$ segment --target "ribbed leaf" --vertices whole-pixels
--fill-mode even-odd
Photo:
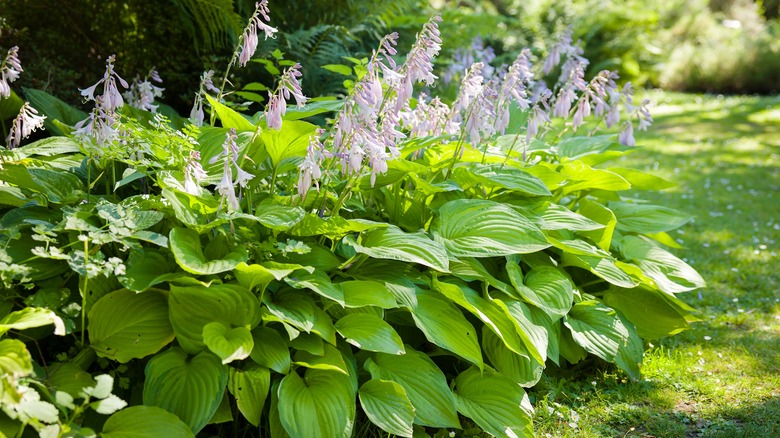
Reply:
[[[220,322],[229,327],[254,327],[258,325],[261,319],[260,310],[260,304],[256,297],[243,287],[232,284],[214,284],[209,287],[201,286],[192,286],[182,287],[171,284],[169,298],[169,317],[179,343],[183,349],[192,354],[199,353],[205,346],[203,339],[204,326],[212,322]]]
[[[230,368],[229,372],[228,389],[230,393],[234,396],[238,409],[247,420],[254,426],[258,426],[261,418],[264,405],[270,389],[270,372],[267,368],[255,365],[251,365],[244,370]]]
[[[593,168],[580,161],[571,161],[561,165],[560,172],[571,179],[561,190],[564,195],[577,191],[584,190],[592,190],[621,191],[631,189],[631,184],[618,174],[602,169]]]
[[[614,213],[617,219],[617,229],[624,232],[631,232],[649,234],[664,232],[676,229],[693,219],[693,217],[676,210],[666,207],[656,205],[642,204],[636,204],[625,202],[609,202],[609,209]]]
[[[501,374],[488,370],[481,371],[474,366],[459,374],[455,381],[455,396],[457,408],[460,413],[469,417],[485,431],[495,436],[510,437],[533,437],[532,409],[525,393],[521,386]]]
[[[413,422],[415,415],[415,410],[401,385],[393,381],[376,379],[372,379],[363,384],[359,390],[359,398],[364,412],[371,422],[390,434],[406,437],[413,437]]]
[[[621,252],[625,258],[637,264],[645,275],[655,281],[658,288],[662,291],[668,293],[679,293],[701,288],[706,286],[705,282],[697,271],[680,259],[640,237],[634,236],[624,236],[619,246]]]
[[[293,363],[298,366],[302,366],[306,368],[333,371],[348,375],[348,369],[344,358],[340,351],[334,346],[327,344],[323,344],[323,354],[314,354],[304,350],[297,351],[293,359]]]
[[[106,421],[100,434],[104,438],[131,438],[154,437],[178,437],[182,438],[195,437],[189,426],[176,416],[165,410],[154,406],[146,406],[140,405],[127,408],[113,414]]]
[[[274,204],[270,205],[266,204],[260,204],[255,212],[254,216],[260,223],[268,228],[278,231],[287,231],[301,221],[305,217],[305,212],[300,207],[296,207]]]
[[[235,360],[241,360],[248,357],[254,346],[253,338],[249,330],[245,327],[237,327],[232,329],[221,322],[210,322],[203,327],[203,341],[208,348],[221,359],[223,364],[229,363]]]
[[[265,263],[248,265],[245,263],[240,263],[234,268],[233,272],[238,282],[243,286],[250,290],[258,290],[261,292],[265,290],[266,286],[275,280],[280,280],[297,270],[304,267],[296,264],[285,264],[273,262],[263,262]]]
[[[554,322],[567,314],[572,305],[574,296],[572,281],[556,267],[538,267],[530,271],[525,278],[525,285],[535,293],[531,297],[526,297],[532,303],[549,314]]]
[[[489,257],[536,252],[550,246],[543,234],[532,222],[510,207],[489,200],[461,199],[446,203],[439,209],[439,216],[431,226],[435,240],[443,245],[454,257]]]
[[[91,347],[102,357],[107,357],[123,363],[136,358],[142,358],[155,353],[174,339],[174,331],[169,318],[167,292],[151,289],[141,294],[125,289],[106,294],[90,309],[88,329]]]
[[[635,326],[638,333],[644,339],[656,339],[675,334],[687,329],[688,322],[685,316],[689,314],[688,307],[682,307],[680,302],[668,295],[645,286],[640,286],[632,289],[612,288],[601,297],[605,304],[618,310]]]
[[[33,372],[31,356],[24,343],[15,339],[4,339],[0,341],[0,375],[5,379],[6,376],[26,376]],[[0,384],[6,384],[3,380]]]
[[[265,294],[264,303],[270,313],[280,321],[290,325],[296,329],[308,333],[314,333],[334,346],[336,342],[335,331],[331,318],[323,310],[319,308],[308,294],[294,290],[284,290],[271,294]]]
[[[439,243],[432,240],[422,233],[406,233],[395,227],[372,230],[363,235],[359,243],[347,237],[345,242],[354,248],[356,252],[364,254],[374,258],[396,260],[406,262],[422,264],[441,272],[447,272],[449,268],[447,255],[443,246]]]
[[[317,127],[310,123],[302,121],[294,121],[290,120],[284,122],[281,130],[266,129],[262,131],[259,137],[265,146],[265,152],[270,158],[275,169],[285,160],[297,157],[301,158],[306,155],[309,139],[313,134]]]
[[[587,351],[609,362],[614,362],[619,350],[628,341],[629,333],[625,326],[619,318],[614,309],[609,308],[595,301],[583,301],[573,306],[570,313],[566,316],[564,324],[571,330],[574,340]]]
[[[325,273],[321,271],[316,271],[309,273],[301,271],[295,275],[286,277],[284,281],[289,285],[296,289],[308,289],[343,306],[344,304],[344,293],[340,285],[332,283],[330,277]]]
[[[380,318],[371,314],[361,313],[354,313],[345,316],[336,322],[335,326],[338,332],[350,343],[363,350],[393,354],[403,354],[405,350],[401,339],[392,326]]]
[[[502,188],[532,196],[550,196],[551,193],[543,182],[537,177],[518,169],[504,166],[500,164],[495,164],[485,165],[477,163],[471,163],[466,167],[460,167],[456,169],[455,175],[457,179],[479,184],[488,188]]]
[[[278,389],[278,412],[283,427],[292,438],[326,438],[349,437],[355,410],[355,394],[352,390],[348,376],[336,372],[313,369],[308,369],[302,379],[297,373],[290,373],[282,379]]]
[[[366,306],[375,306],[384,309],[388,309],[398,307],[394,296],[383,282],[354,280],[338,283],[344,292],[345,307],[358,308]]]
[[[543,221],[541,228],[547,230],[590,231],[604,228],[605,226],[584,216],[571,211],[565,207],[561,205],[553,203],[545,203],[543,207],[535,210],[537,213],[541,214]]]
[[[250,121],[241,114],[217,101],[206,93],[204,93],[213,110],[215,110],[224,128],[233,128],[238,132],[244,131],[253,132],[257,129]]]
[[[9,330],[22,330],[54,324],[54,333],[61,336],[65,335],[65,325],[61,318],[52,311],[46,308],[36,307],[26,307],[23,309],[12,312],[4,316],[0,321],[0,337]]]
[[[615,260],[611,257],[601,257],[595,256],[575,255],[567,252],[563,254],[562,261],[562,266],[574,266],[588,270],[597,276],[616,286],[628,288],[632,288],[639,283],[616,265]]]
[[[262,326],[258,326],[252,331],[253,339],[255,346],[250,354],[251,359],[260,365],[274,370],[275,371],[284,374],[288,374],[291,364],[290,353],[286,342],[278,332],[270,328]]]
[[[501,339],[494,333],[485,326],[483,326],[482,333],[482,346],[485,353],[491,364],[499,371],[514,382],[524,387],[533,387],[540,379],[545,367],[536,360],[531,358],[529,353],[519,354],[508,349]]]
[[[170,230],[169,239],[170,248],[179,266],[186,271],[194,274],[203,275],[210,275],[225,272],[234,269],[238,264],[246,261],[248,256],[245,248],[242,246],[220,259],[214,260],[208,260],[204,254],[199,235],[195,230],[177,227]]]
[[[205,351],[190,359],[182,349],[174,347],[151,358],[146,366],[143,399],[145,405],[160,407],[176,415],[190,427],[194,433],[199,432],[208,422],[217,410],[223,397],[228,378],[228,369],[215,354]]]
[[[435,427],[461,427],[455,408],[454,397],[441,370],[426,355],[406,346],[406,354],[400,356],[376,353],[365,361],[365,369],[371,373],[372,378],[393,381],[402,386],[415,411],[414,424]]]
[[[481,368],[483,364],[481,352],[478,341],[476,331],[472,325],[463,315],[459,309],[452,304],[449,300],[443,299],[431,294],[417,294],[417,304],[410,309],[416,325],[425,335],[428,341],[456,354]]]

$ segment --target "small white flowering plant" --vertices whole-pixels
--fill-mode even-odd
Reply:
[[[259,2],[220,83],[212,70],[202,75],[189,118],[161,116],[153,102],[161,93],[155,73],[128,85],[117,72],[120,61],[110,56],[102,80],[81,92],[95,109],[67,134],[5,150],[0,175],[0,276],[13,312],[41,312],[67,340],[45,334],[31,342],[11,331],[14,351],[0,349],[0,358],[24,357],[23,366],[0,368],[8,394],[79,415],[11,416],[15,424],[59,437],[84,425],[83,408],[94,401],[90,392],[109,373],[118,383],[114,412],[99,431],[104,435],[187,436],[257,431],[274,436],[350,436],[364,426],[401,436],[462,427],[464,418],[492,436],[533,436],[533,408],[525,391],[538,383],[549,364],[562,368],[592,356],[615,365],[632,378],[640,377],[644,340],[684,331],[695,312],[676,296],[704,286],[701,276],[669,250],[676,245],[667,232],[692,219],[686,214],[624,196],[628,191],[665,189],[671,184],[651,174],[609,165],[609,161],[635,149],[634,125],[641,130],[652,124],[647,102],[634,103],[634,89],[606,70],[586,79],[588,62],[568,33],[541,59],[524,49],[509,66],[491,66],[492,55],[461,65],[459,94],[450,102],[436,95],[436,60],[443,43],[435,16],[425,24],[404,56],[395,33],[383,37],[370,57],[335,70],[350,73],[351,90],[340,98],[310,100],[304,93],[301,66],[291,61],[270,90],[264,111],[244,115],[230,107],[229,70],[247,65],[260,42],[258,36],[275,37],[268,4]],[[81,408],[61,393],[89,395]]]

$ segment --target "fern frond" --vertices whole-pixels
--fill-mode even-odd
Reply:
[[[181,21],[188,33],[192,36],[198,51],[211,51],[228,46],[232,43],[243,28],[243,19],[234,10],[233,0],[171,0],[182,13],[181,17],[187,17]]]

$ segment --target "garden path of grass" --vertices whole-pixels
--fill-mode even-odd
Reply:
[[[642,193],[641,198],[697,215],[695,220],[673,234],[684,248],[673,251],[697,269],[708,282],[706,290],[679,295],[685,301],[701,311],[701,321],[679,335],[653,342],[646,354],[640,382],[631,382],[615,368],[603,367],[594,373],[592,363],[543,380],[531,393],[537,408],[535,425],[538,436],[588,437],[593,436],[690,437],[780,437],[780,264],[778,260],[780,233],[780,97],[723,97],[651,92],[649,96],[654,102],[655,123],[649,132],[637,135],[637,142],[646,147],[624,159],[620,166],[642,168],[679,183],[679,187],[660,193]]]

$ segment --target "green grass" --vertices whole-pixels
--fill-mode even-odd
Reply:
[[[780,437],[780,262],[778,258],[780,235],[780,97],[721,97],[653,92],[655,124],[648,133],[638,133],[637,142],[646,147],[624,159],[619,166],[640,168],[679,183],[679,187],[660,193],[641,193],[640,198],[695,214],[696,219],[673,235],[684,248],[674,251],[696,268],[709,283],[705,290],[679,295],[682,299],[701,311],[701,321],[677,336],[651,342],[645,356],[641,381],[632,382],[616,369],[592,361],[546,378],[529,392],[536,407],[535,426],[538,436],[571,437],[610,436],[675,437]]]

